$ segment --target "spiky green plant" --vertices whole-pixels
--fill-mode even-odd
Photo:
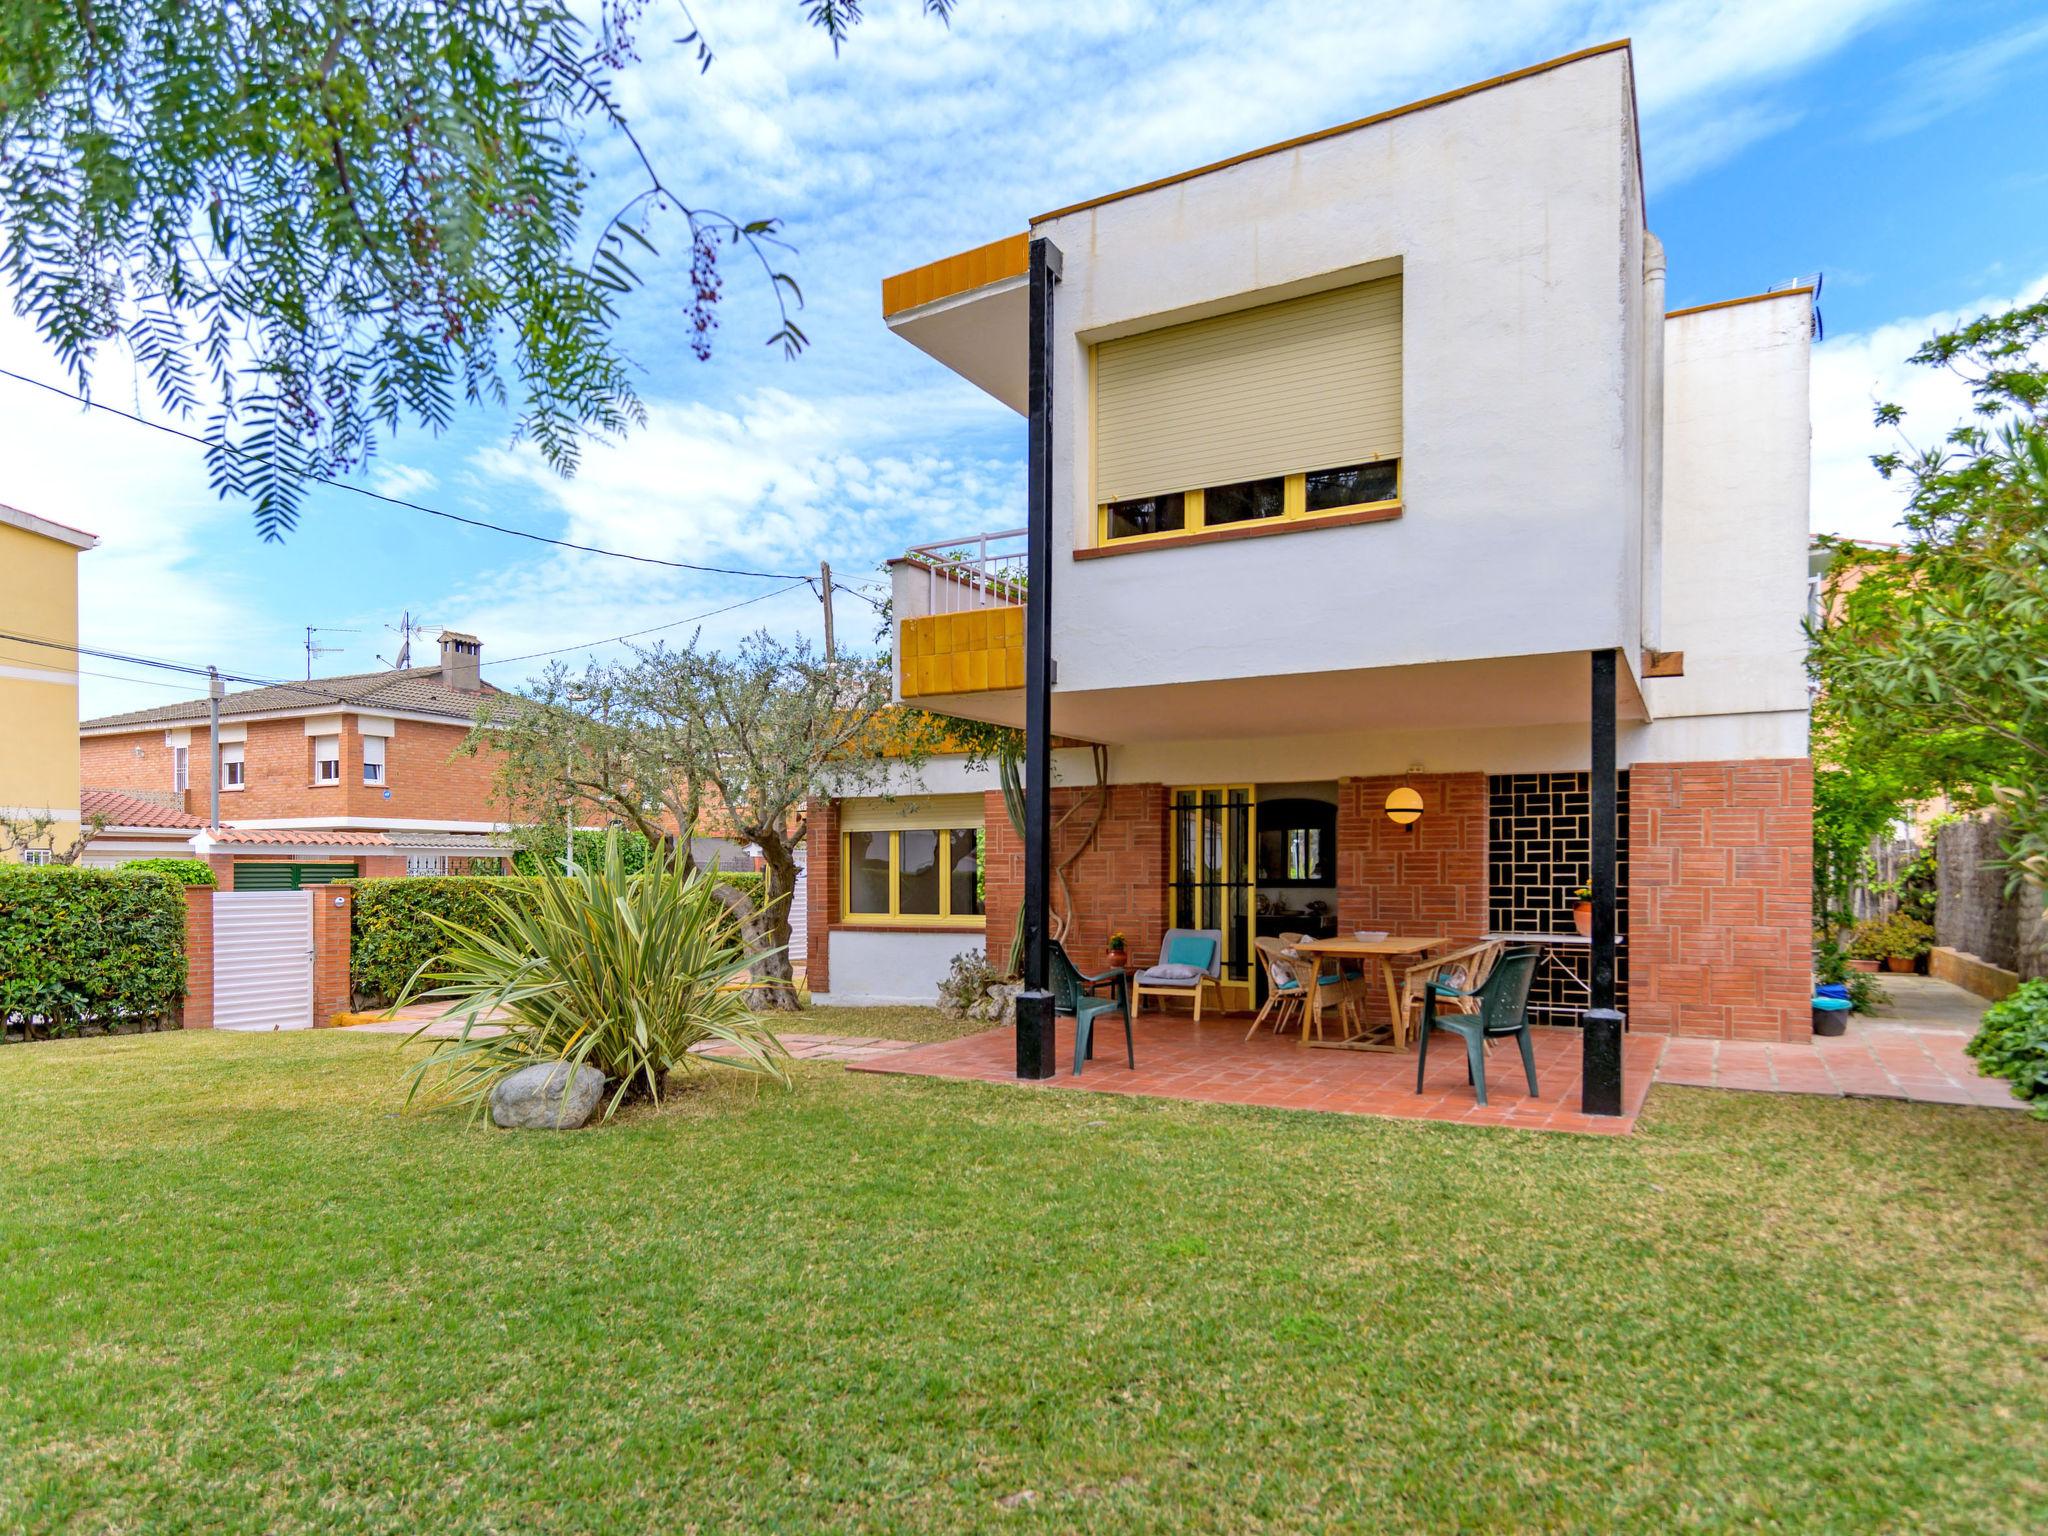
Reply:
[[[542,878],[530,900],[515,904],[492,894],[495,920],[488,931],[434,916],[451,940],[445,959],[418,972],[399,1001],[445,1000],[462,1029],[411,1070],[408,1101],[464,1105],[481,1114],[496,1084],[512,1072],[540,1062],[564,1061],[601,1072],[614,1085],[603,1112],[608,1119],[628,1097],[644,1095],[658,1101],[669,1076],[711,1064],[783,1079],[788,1053],[770,1026],[748,1010],[740,977],[763,956],[746,952],[739,925],[709,878],[660,858],[639,873],[627,873],[619,839],[612,835],[597,866]],[[696,1048],[720,1046],[713,1056]]]

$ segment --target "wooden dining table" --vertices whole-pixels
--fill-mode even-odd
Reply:
[[[1311,961],[1307,1004],[1303,1014],[1302,1045],[1323,1048],[1394,1052],[1403,1048],[1400,962],[1413,960],[1450,942],[1444,935],[1432,936],[1391,936],[1373,941],[1346,937],[1301,940],[1292,947],[1294,954]],[[1368,972],[1377,961],[1386,993],[1390,1022],[1384,1034],[1357,1021],[1349,1033],[1335,1039],[1309,1039],[1311,1025],[1320,1037],[1323,998],[1320,986],[1326,968],[1341,968],[1346,961],[1359,961]]]

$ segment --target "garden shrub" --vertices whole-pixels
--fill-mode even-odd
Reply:
[[[1935,932],[1931,924],[1900,910],[1883,919],[1870,919],[1858,924],[1851,935],[1846,951],[1852,959],[1881,960],[1889,958],[1916,959],[1927,954],[1934,944]]]
[[[2035,1104],[2034,1115],[2048,1120],[2048,980],[2037,979],[2029,981],[1985,1012],[1978,1031],[1965,1048],[1985,1075],[2009,1080],[2015,1098]]]
[[[125,875],[152,874],[166,876],[182,886],[214,888],[219,884],[213,870],[204,860],[170,857],[155,857],[130,861],[117,867],[114,872]]]
[[[185,902],[179,882],[163,875],[68,867],[0,868],[0,1019],[29,1037],[73,1035],[84,1029],[158,1028],[175,1012],[186,982]]]
[[[544,823],[522,829],[520,835],[521,848],[513,856],[514,873],[522,875],[564,874],[564,834],[561,826]],[[639,873],[649,863],[649,846],[643,835],[628,828],[616,831],[623,863],[627,874]],[[576,865],[596,867],[604,861],[607,832],[585,829],[576,831],[574,844]]]

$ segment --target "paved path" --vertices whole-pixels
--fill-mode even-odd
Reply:
[[[1844,1036],[1791,1043],[1674,1039],[1668,1042],[1657,1070],[1657,1081],[1679,1085],[1768,1092],[1899,1098],[1911,1101],[2024,1109],[2004,1081],[1981,1077],[1963,1050],[1988,1002],[1946,982],[1913,975],[1887,975],[1880,979],[1892,1002],[1877,1014],[1852,1016]]]

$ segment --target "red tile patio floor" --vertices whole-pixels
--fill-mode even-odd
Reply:
[[[1136,1020],[1136,1071],[1126,1067],[1121,1026],[1097,1033],[1095,1059],[1072,1076],[1072,1025],[1061,1019],[1058,1029],[1058,1073],[1049,1079],[1021,1084],[1015,1075],[1013,1031],[1006,1027],[850,1063],[849,1070],[981,1081],[1021,1086],[1600,1134],[1627,1134],[1641,1111],[1664,1041],[1660,1035],[1632,1034],[1625,1040],[1624,1115],[1589,1116],[1580,1111],[1580,1033],[1576,1029],[1540,1028],[1533,1030],[1540,1096],[1530,1096],[1513,1043],[1495,1046],[1489,1061],[1489,1105],[1481,1109],[1467,1083],[1461,1042],[1433,1043],[1424,1093],[1415,1092],[1416,1055],[1309,1049],[1265,1031],[1246,1041],[1247,1017],[1211,1019],[1196,1026],[1186,1017],[1147,1013]]]

